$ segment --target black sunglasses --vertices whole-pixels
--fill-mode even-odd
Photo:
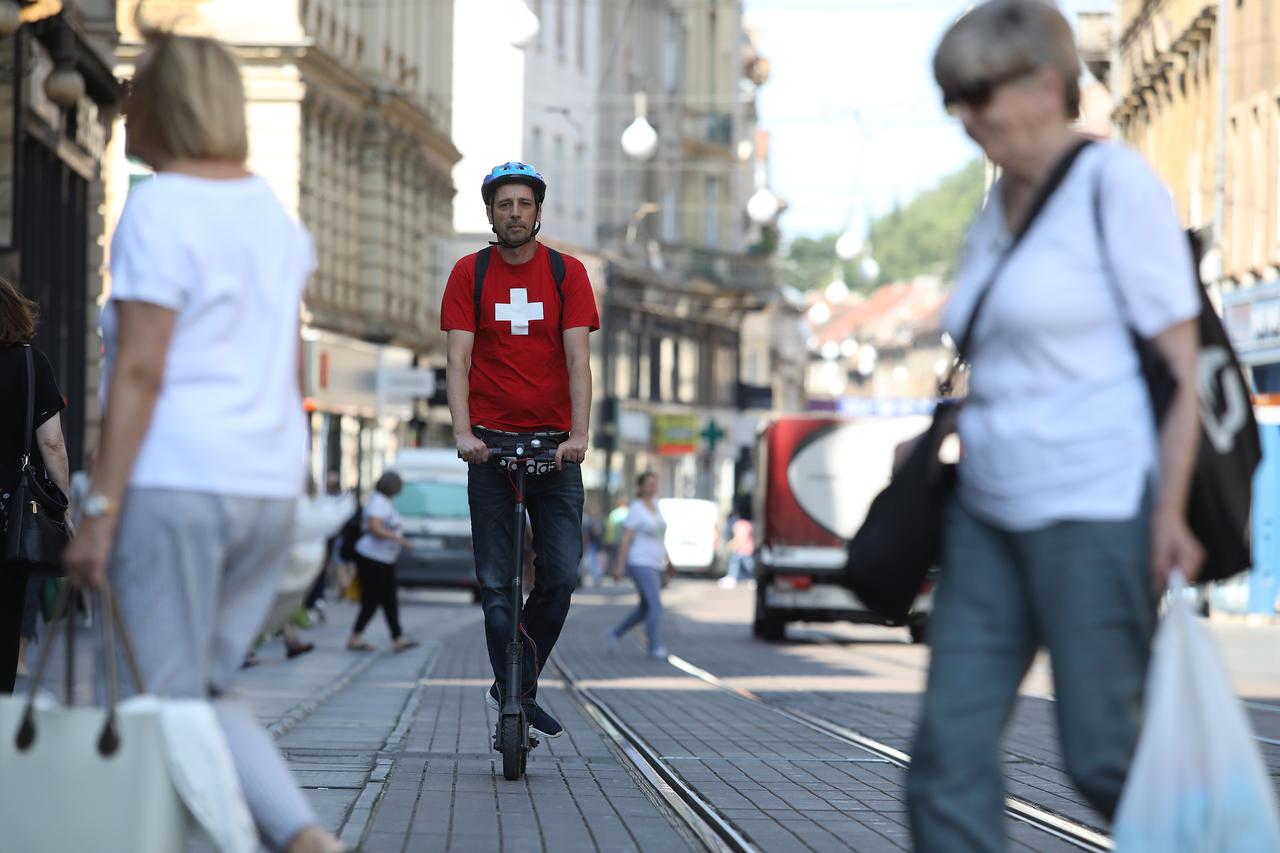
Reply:
[[[981,109],[987,105],[1001,86],[1027,76],[1035,72],[1036,67],[1024,67],[1002,74],[978,78],[972,81],[943,89],[943,105],[949,112],[961,105],[974,109]]]

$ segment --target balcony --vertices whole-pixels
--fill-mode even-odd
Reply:
[[[776,286],[777,276],[772,259],[768,257],[734,254],[687,246],[662,245],[662,254],[670,273],[682,278],[699,278],[709,282],[724,290],[745,293],[767,293]]]

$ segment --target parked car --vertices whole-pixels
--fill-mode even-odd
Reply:
[[[438,587],[471,590],[473,600],[479,601],[480,590],[475,575],[471,525],[467,492],[467,467],[453,449],[413,449],[402,451],[397,457],[394,467],[404,480],[404,488],[392,502],[402,519],[402,529],[413,545],[403,550],[397,564],[397,582],[403,586]]]
[[[721,561],[718,557],[719,531],[719,512],[716,504],[709,500],[686,498],[665,498],[658,501],[659,510],[666,524],[665,544],[672,567],[678,572],[714,575],[722,572]]]
[[[888,482],[895,446],[923,431],[928,424],[926,416],[854,418],[808,415],[779,417],[765,427],[757,443],[754,502],[757,585],[753,634],[769,641],[783,641],[788,621],[891,624],[869,609],[841,582],[846,560],[846,544],[859,528],[873,499]],[[915,642],[923,642],[932,601],[932,576],[923,585],[905,624]]]

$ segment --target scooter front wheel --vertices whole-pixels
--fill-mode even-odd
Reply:
[[[501,719],[502,758],[504,778],[509,781],[515,781],[519,779],[524,771],[525,759],[524,751],[522,747],[521,716],[508,716]]]

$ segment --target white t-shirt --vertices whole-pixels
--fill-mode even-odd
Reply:
[[[969,393],[958,422],[963,447],[958,495],[968,510],[1008,530],[1030,530],[1064,520],[1122,520],[1133,516],[1157,461],[1156,437],[1146,388],[1126,322],[1147,339],[1199,313],[1200,304],[1190,251],[1167,190],[1138,154],[1119,145],[1095,143],[1083,152],[1008,261],[985,302],[970,344]],[[954,293],[944,311],[944,327],[959,342],[979,291],[1011,238],[1005,225],[1001,188],[997,183],[968,235]],[[1123,318],[1096,233],[1094,193],[1099,192],[1110,267],[1126,304]]]
[[[637,565],[660,569],[664,567],[666,560],[664,541],[667,525],[659,512],[650,510],[642,500],[637,499],[631,503],[623,528],[634,532],[625,561],[628,565]]]
[[[138,301],[169,308],[177,314],[167,355],[162,388],[130,479],[131,485],[255,497],[296,497],[304,484],[307,429],[298,386],[299,303],[314,262],[310,238],[303,227],[289,215],[263,179],[209,180],[165,172],[135,187],[129,195],[111,245],[111,293],[102,315],[105,356],[102,402],[118,348],[117,302]]]
[[[363,512],[362,525],[366,532],[357,540],[355,551],[366,558],[389,564],[395,564],[401,551],[401,545],[396,541],[374,536],[370,531],[370,520],[376,518],[381,520],[386,530],[398,533],[401,527],[401,518],[394,508],[391,499],[376,490],[369,500]]]

